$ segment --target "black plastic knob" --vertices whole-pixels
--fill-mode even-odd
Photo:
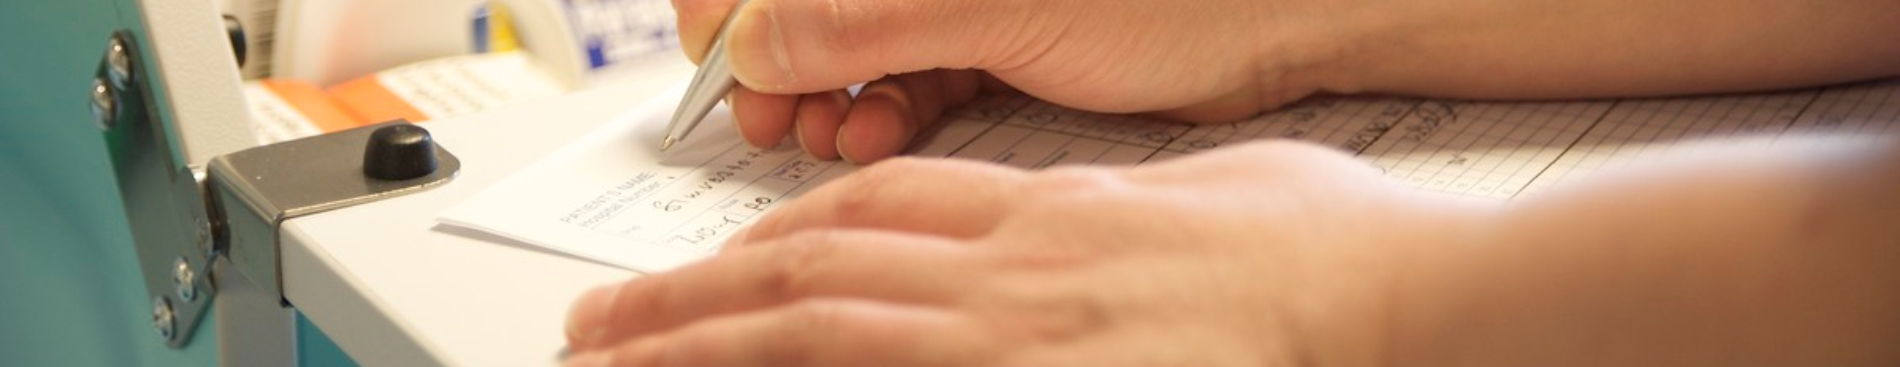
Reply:
[[[379,128],[373,132],[365,148],[363,171],[367,176],[382,180],[397,181],[413,179],[429,175],[437,170],[438,164],[435,144],[427,130],[411,124],[399,124]]]
[[[228,14],[222,16],[223,21],[228,38],[234,53],[235,59],[239,67],[243,67],[246,63],[248,50],[247,37],[242,24],[238,18]]]

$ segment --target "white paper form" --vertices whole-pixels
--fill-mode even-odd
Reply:
[[[790,147],[763,151],[741,143],[723,107],[707,118],[696,134],[663,155],[652,142],[659,141],[670,104],[663,101],[637,109],[598,131],[513,175],[440,216],[443,223],[472,228],[625,267],[645,271],[665,270],[714,253],[725,237],[771,207],[852,169],[849,164],[816,160]]]
[[[1329,146],[1359,157],[1383,170],[1388,176],[1424,190],[1465,197],[1508,201],[1592,171],[1627,163],[1675,148],[1680,140],[1760,145],[1769,137],[1816,134],[1849,134],[1869,140],[1900,133],[1900,80],[1791,91],[1742,95],[1649,99],[1543,102],[1484,102],[1387,97],[1317,97],[1242,122],[1216,125],[1191,125],[1130,116],[1093,114],[1063,108],[1022,96],[992,96],[946,114],[942,122],[917,142],[912,155],[980,160],[1032,169],[1067,164],[1141,164],[1260,139],[1297,139]],[[716,111],[692,138],[663,160],[655,149],[671,100],[635,113],[518,174],[444,215],[444,222],[479,229],[643,271],[663,271],[716,252],[726,236],[777,205],[857,168],[847,163],[816,161],[789,146],[764,152],[742,145],[723,110]]]

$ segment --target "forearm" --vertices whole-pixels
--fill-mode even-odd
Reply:
[[[1695,158],[1574,187],[1506,209],[1473,240],[1441,248],[1422,249],[1394,286],[1389,355],[1397,365],[1495,366],[1556,365],[1675,366],[1892,366],[1900,360],[1900,267],[1900,149],[1787,150]]]
[[[1337,59],[1333,60],[1325,88],[1336,92],[1393,92],[1469,98],[1562,98],[1716,92],[1799,86],[1900,74],[1900,43],[1892,40],[1900,31],[1900,0],[1783,1],[1753,0],[1365,0],[1326,4],[1341,22],[1326,32],[1339,40]]]

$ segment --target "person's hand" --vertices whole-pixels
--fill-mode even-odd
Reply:
[[[1228,122],[1312,94],[1318,88],[1313,76],[1336,45],[1295,44],[1296,40],[1313,39],[1325,23],[1296,1],[1221,0],[1187,1],[1001,0],[752,0],[736,11],[733,0],[674,0],[684,50],[697,62],[707,51],[722,22],[735,11],[725,48],[741,86],[729,98],[741,133],[753,146],[776,146],[790,134],[815,157],[867,163],[899,154],[914,137],[935,123],[944,109],[969,102],[984,91],[1017,90],[1068,107],[1111,113],[1152,113],[1161,117],[1198,122]],[[854,98],[844,89],[867,82]]]
[[[1368,365],[1381,355],[1384,297],[1398,259],[1415,248],[1457,240],[1480,211],[1446,203],[1390,183],[1369,167],[1328,149],[1293,143],[1257,143],[1137,168],[1071,167],[1029,172],[969,161],[900,159],[883,162],[828,185],[769,214],[713,258],[683,268],[597,289],[579,299],[569,319],[570,365],[659,366],[1294,366]]]

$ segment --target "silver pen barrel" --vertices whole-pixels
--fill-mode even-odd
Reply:
[[[730,64],[723,46],[732,17],[729,15],[725,23],[721,27],[674,114],[660,147],[663,152],[686,138],[700,123],[706,116],[738,83],[733,77]],[[744,6],[745,1],[741,1],[732,8],[734,16]]]

